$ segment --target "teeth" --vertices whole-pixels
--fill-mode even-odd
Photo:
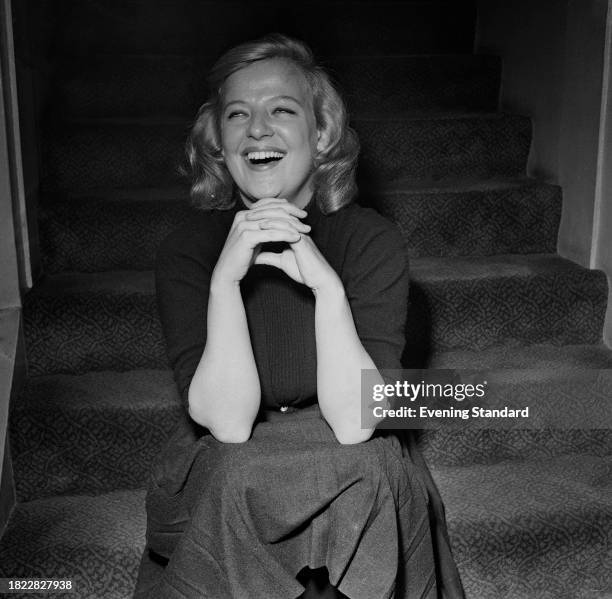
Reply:
[[[249,152],[247,155],[248,160],[261,160],[275,158],[283,158],[284,155],[282,153],[274,151],[257,151],[253,152]]]

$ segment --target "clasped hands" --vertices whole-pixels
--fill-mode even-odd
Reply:
[[[269,265],[280,269],[294,280],[307,286],[316,294],[327,289],[333,289],[341,285],[339,277],[323,256],[309,235],[311,227],[300,220],[308,214],[286,200],[277,198],[266,198],[258,201],[250,209],[237,212],[215,269],[214,277],[237,283],[241,281],[252,264]],[[260,245],[267,242],[287,242],[289,247],[280,253],[262,251]]]

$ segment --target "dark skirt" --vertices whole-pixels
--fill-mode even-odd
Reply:
[[[191,423],[180,423],[158,460],[147,496],[147,549],[170,561],[155,582],[139,576],[135,597],[235,599],[292,599],[305,590],[295,577],[304,567],[328,569],[330,582],[351,599],[432,599],[443,596],[436,587],[441,570],[434,555],[438,543],[430,528],[429,484],[396,435],[377,433],[369,442],[353,445],[340,445],[316,407],[285,413],[266,413],[266,420],[255,425],[250,441],[240,444],[222,444]],[[444,597],[461,597],[460,588]]]

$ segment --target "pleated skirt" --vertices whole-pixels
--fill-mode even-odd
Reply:
[[[295,577],[304,567],[328,569],[330,582],[351,599],[433,599],[438,597],[434,553],[428,508],[428,490],[413,462],[407,458],[396,435],[378,433],[366,443],[340,446],[316,406],[284,414],[267,412],[265,420],[256,424],[250,441],[240,444],[223,444],[208,434],[200,437],[193,423],[181,423],[159,457],[147,495],[147,550],[169,561],[155,582],[139,576],[135,597],[172,599],[294,599],[305,590]]]

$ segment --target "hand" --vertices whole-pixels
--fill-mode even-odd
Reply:
[[[280,253],[266,252],[259,252],[255,259],[255,264],[265,264],[279,268],[294,280],[307,286],[316,294],[320,291],[330,289],[339,289],[342,285],[340,278],[323,256],[310,236],[302,234],[299,240],[291,242],[289,248]]]
[[[293,243],[299,241],[301,234],[310,231],[310,226],[301,222],[298,218],[304,218],[307,213],[283,199],[270,198],[258,201],[251,209],[237,212],[214,270],[213,279],[215,283],[231,283],[238,284],[244,277],[259,253],[261,244],[267,242],[282,242]]]

